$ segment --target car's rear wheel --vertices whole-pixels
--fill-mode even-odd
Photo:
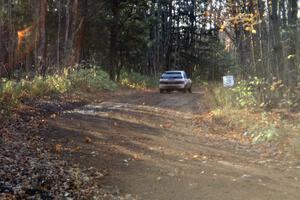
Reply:
[[[192,91],[191,86],[189,89],[188,87],[188,92],[191,93],[192,93]]]
[[[160,89],[159,92],[162,93],[165,91],[162,89]]]

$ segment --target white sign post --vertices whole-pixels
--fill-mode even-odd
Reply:
[[[224,87],[233,87],[235,83],[234,80],[234,76],[230,75],[228,76],[223,76],[223,83]]]

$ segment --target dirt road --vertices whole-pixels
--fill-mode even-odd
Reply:
[[[108,170],[108,175],[102,179],[104,185],[117,187],[123,194],[136,199],[189,200],[193,199],[210,200],[235,200],[246,199],[253,200],[300,199],[300,165],[293,163],[288,164],[284,167],[276,164],[269,160],[261,160],[259,154],[245,146],[233,142],[210,139],[204,136],[209,129],[203,126],[200,132],[195,132],[194,128],[199,125],[195,119],[201,115],[210,111],[204,93],[199,90],[191,94],[174,93],[170,94],[160,94],[155,91],[144,92],[138,91],[128,91],[100,98],[96,102],[66,113],[55,119],[49,120],[50,127],[45,136],[54,143],[62,144],[65,149],[64,157],[83,166],[92,167],[103,170]],[[87,137],[91,138],[91,142],[87,141]]]

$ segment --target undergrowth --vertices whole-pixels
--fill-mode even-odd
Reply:
[[[298,110],[300,105],[299,106],[300,96],[300,83],[292,89],[284,84],[282,81],[275,78],[273,80],[269,81],[255,77],[250,77],[246,80],[242,80],[238,81],[234,88],[226,88],[219,84],[213,83],[208,86],[212,92],[215,101],[218,106],[225,107],[233,107],[255,109],[264,109],[281,108],[286,109],[290,111]]]
[[[286,135],[287,131],[290,132],[293,125],[285,121],[282,121],[282,117],[279,113],[265,112],[253,112],[246,109],[221,108],[217,108],[212,111],[214,119],[217,121],[221,121],[217,119],[227,122],[225,123],[232,129],[239,132],[242,136],[251,139],[252,143],[255,144],[277,140]]]
[[[127,87],[135,89],[142,89],[153,88],[157,88],[158,86],[159,78],[157,77],[148,76],[133,72],[123,71],[121,74],[120,84]]]
[[[78,68],[65,68],[62,72],[51,75],[48,75],[44,77],[40,76],[37,76],[32,79],[29,79],[26,77],[20,80],[16,80],[0,79],[0,110],[2,114],[7,114],[9,110],[19,104],[22,99],[26,97],[36,97],[49,96],[55,94],[61,94],[74,91],[75,90],[89,91],[104,90],[114,90],[117,88],[117,84],[111,81],[110,80],[108,74],[101,69],[93,68],[86,69],[76,67]]]
[[[15,107],[25,98],[31,98],[49,96],[56,94],[62,94],[75,91],[85,91],[92,92],[102,90],[117,90],[118,84],[110,80],[108,75],[105,71],[93,66],[88,66],[88,69],[84,66],[76,66],[63,69],[62,71],[45,76],[46,77],[38,76],[31,78],[26,77],[16,80],[0,79],[0,108],[1,114],[8,114],[11,109]],[[144,89],[158,87],[158,78],[139,74],[139,73],[123,71],[121,74],[121,78],[119,82],[120,85],[135,89]]]
[[[209,90],[215,108],[213,111],[214,117],[225,119],[230,124],[237,128],[245,137],[251,138],[253,143],[257,144],[258,143],[274,141],[291,134],[295,136],[300,130],[298,125],[296,127],[297,121],[284,119],[288,116],[297,115],[299,107],[298,103],[300,98],[300,94],[297,93],[297,87],[292,90],[283,84],[281,80],[276,80],[275,78],[270,82],[256,77],[250,78],[247,80],[241,80],[232,88],[224,88],[223,85],[214,83],[206,86]],[[295,111],[292,114],[291,111]]]

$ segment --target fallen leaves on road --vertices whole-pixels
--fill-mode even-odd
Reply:
[[[0,114],[0,185],[0,199],[6,200],[23,199],[41,199],[45,200],[60,199],[65,199],[69,200],[76,199],[133,199],[132,197],[128,198],[119,196],[119,193],[113,193],[108,189],[102,188],[99,184],[99,179],[108,174],[92,168],[85,169],[71,164],[63,160],[56,154],[62,154],[65,149],[61,144],[52,145],[45,143],[40,136],[40,132],[45,128],[45,114],[53,118],[58,115],[51,112],[62,111],[64,108],[57,102],[53,105],[49,100],[45,104],[40,102],[36,103],[31,102],[32,105],[22,105],[12,111],[11,115],[7,118]],[[86,138],[86,142],[92,142],[91,138]],[[79,147],[74,150],[79,150]]]
[[[91,143],[92,141],[92,139],[88,137],[86,137],[85,140],[86,143]]]
[[[62,145],[60,144],[56,144],[55,147],[55,152],[58,154],[62,153]]]

